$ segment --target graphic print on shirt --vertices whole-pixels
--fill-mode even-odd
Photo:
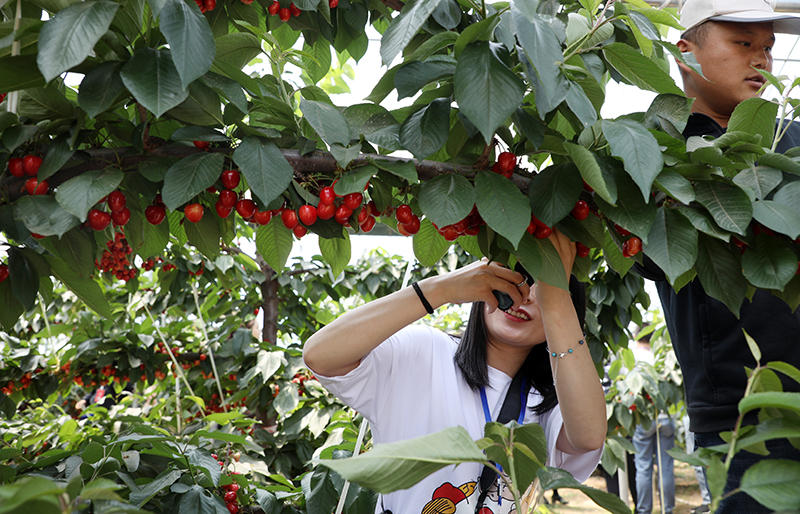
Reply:
[[[477,481],[471,481],[456,487],[448,482],[441,485],[433,492],[432,498],[423,508],[421,514],[475,514],[475,507],[474,502],[478,500],[479,494]],[[483,506],[477,514],[516,514],[516,508],[511,491],[503,484],[501,493],[499,492],[498,481],[495,481],[490,488]]]

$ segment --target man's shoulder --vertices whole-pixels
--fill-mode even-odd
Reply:
[[[689,117],[685,128],[683,131],[683,136],[687,139],[692,136],[707,136],[718,137],[724,134],[726,130],[710,117],[701,113],[692,113]]]
[[[780,153],[784,153],[790,149],[795,147],[800,146],[800,125],[793,123],[787,127],[788,128],[776,147],[776,152]],[[789,122],[789,120],[785,120],[784,125]]]

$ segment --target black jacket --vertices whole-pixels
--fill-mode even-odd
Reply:
[[[753,368],[756,364],[743,335],[743,328],[756,341],[762,352],[762,364],[779,360],[800,367],[800,308],[793,313],[784,301],[763,290],[757,290],[752,301],[744,300],[738,320],[723,303],[707,295],[697,278],[676,293],[666,280],[664,273],[651,261],[645,257],[645,266],[635,265],[636,271],[645,278],[655,281],[672,341],[683,375],[691,431],[696,432],[715,432],[733,430],[738,414],[738,403],[744,395],[747,379],[745,367]],[[683,137],[698,135],[720,136],[726,131],[708,116],[695,113],[690,118]],[[777,151],[782,152],[800,144],[800,127],[793,125],[777,147]],[[800,385],[779,373],[785,391],[800,391]],[[752,411],[745,419],[745,424],[757,424],[757,411]]]

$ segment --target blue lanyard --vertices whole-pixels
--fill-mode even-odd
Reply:
[[[526,384],[527,378],[523,378],[520,391],[520,397],[521,409],[517,420],[519,424],[523,424],[527,403],[527,399]],[[492,418],[490,410],[488,406],[488,401],[486,395],[485,389],[482,385],[480,391],[482,404],[486,422],[487,423],[491,422]]]
[[[521,406],[519,415],[517,420],[519,424],[523,424],[527,405],[527,391],[526,384],[527,378],[523,378],[520,391],[520,402]],[[488,423],[492,421],[491,413],[488,405],[488,401],[486,395],[485,388],[481,386],[480,392],[483,409],[486,422]],[[502,496],[498,493],[498,505],[502,505]],[[502,467],[498,464],[498,468],[502,471]]]

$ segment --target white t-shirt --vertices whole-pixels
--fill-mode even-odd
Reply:
[[[479,393],[469,387],[454,359],[457,341],[437,329],[413,324],[395,334],[365,357],[357,368],[341,377],[316,376],[323,385],[346,404],[359,412],[370,422],[375,444],[395,442],[433,433],[455,426],[463,426],[475,441],[484,436],[485,417]],[[430,475],[409,489],[395,492],[384,496],[384,506],[395,514],[474,514],[479,491],[479,479],[483,466],[477,462],[445,467]],[[558,406],[542,416],[536,416],[528,408],[523,423],[537,422],[543,426],[548,444],[548,465],[568,470],[580,482],[585,481],[598,464],[602,454],[602,449],[581,455],[569,455],[555,449],[556,440],[563,424],[560,410]],[[489,385],[485,390],[493,421],[497,418],[512,378],[499,370],[488,367]],[[513,498],[508,490],[498,493],[494,485],[485,504],[492,513],[483,510],[481,514],[505,514],[515,510]],[[543,397],[531,388],[528,399],[528,407],[538,405]]]

